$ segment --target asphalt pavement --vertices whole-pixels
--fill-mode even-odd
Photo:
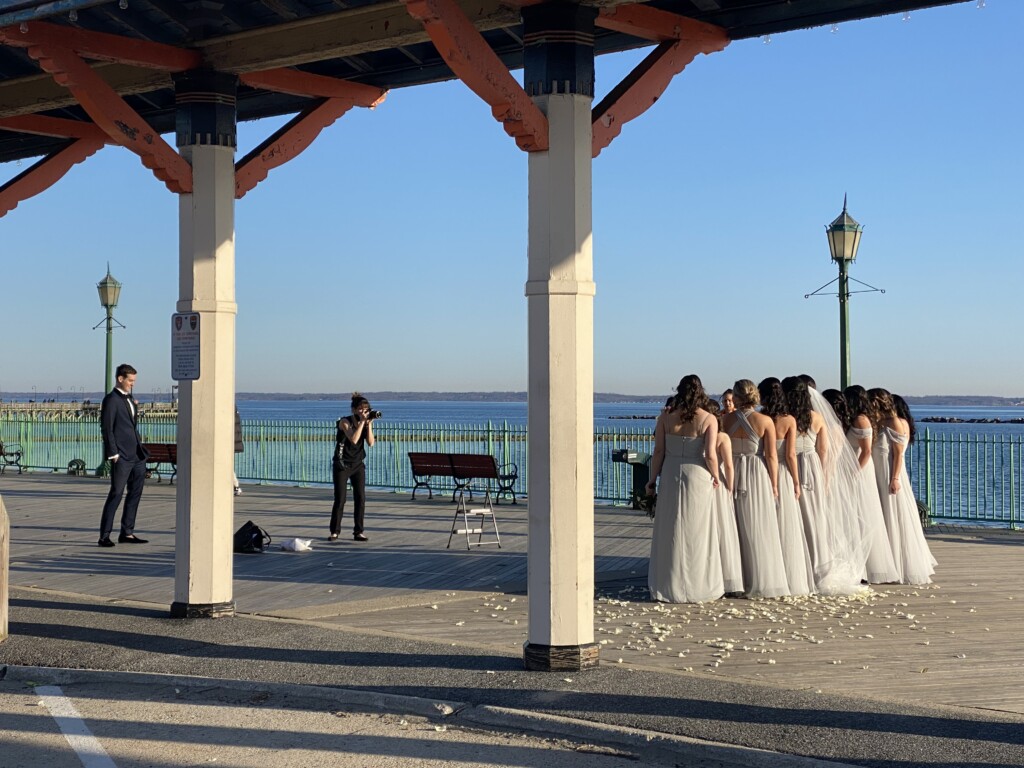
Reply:
[[[11,599],[11,637],[0,646],[3,678],[0,737],[26,733],[52,737],[38,703],[28,721],[24,713],[39,687],[56,686],[83,707],[82,720],[99,711],[104,731],[141,734],[149,720],[195,718],[193,708],[171,709],[172,696],[207,696],[245,720],[232,738],[210,721],[212,737],[202,728],[165,729],[161,738],[179,744],[192,762],[156,761],[125,751],[114,765],[203,765],[196,750],[221,765],[388,765],[387,758],[406,765],[474,764],[464,745],[444,754],[441,746],[389,749],[382,733],[377,745],[344,750],[344,731],[332,731],[308,753],[325,762],[266,762],[265,732],[278,730],[289,736],[277,746],[285,752],[303,748],[289,740],[322,727],[324,714],[344,710],[378,718],[376,726],[402,739],[399,722],[416,716],[431,733],[486,731],[488,738],[559,738],[569,753],[601,747],[652,764],[704,766],[805,766],[827,761],[882,768],[1008,768],[1024,765],[1024,718],[959,707],[931,707],[757,683],[615,665],[572,674],[525,672],[520,654],[462,644],[419,641],[383,633],[357,632],[310,622],[241,616],[214,620],[173,620],[153,606],[14,588]],[[538,758],[531,741],[529,749],[496,751],[480,765],[534,765]],[[51,767],[47,751],[28,746],[28,762],[0,764]],[[224,762],[209,749],[240,750],[254,734],[265,740],[252,754],[224,752]],[[247,719],[272,709],[285,728]],[[125,701],[133,704],[105,718],[100,702]],[[440,762],[432,762],[425,751],[435,749]]]

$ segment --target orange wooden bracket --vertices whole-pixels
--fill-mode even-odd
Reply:
[[[240,74],[239,79],[248,86],[274,92],[328,99],[346,99],[356,106],[374,108],[384,101],[388,92],[384,89],[289,68],[274,69]]]
[[[454,73],[472,90],[491,107],[493,116],[503,124],[507,133],[514,138],[520,148],[529,152],[546,150],[548,146],[548,125],[546,117],[525,92],[454,0],[402,0],[411,16],[422,23],[437,50]]]
[[[190,165],[140,116],[74,51],[46,42],[28,47],[28,54],[38,62],[43,70],[51,74],[57,83],[66,87],[98,126],[116,143],[129,149],[139,155],[144,165],[174,193],[188,193],[192,192],[192,170]]]
[[[104,139],[97,137],[79,139],[65,147],[41,159],[28,169],[0,187],[0,217],[14,209],[19,203],[48,189],[67,173],[74,165],[83,161],[104,146]]]
[[[699,53],[709,54],[723,49],[731,42],[724,29],[644,6],[621,6],[617,8],[603,10],[596,21],[599,26],[659,42],[653,51],[592,110],[592,156],[595,157],[618,136],[624,124],[644,113],[659,99],[675,75],[679,74]]]
[[[235,196],[238,200],[268,176],[269,171],[293,159],[306,149],[322,131],[355,106],[374,108],[386,98],[387,90],[288,68],[280,68],[241,74],[239,79],[247,86],[277,92],[325,99],[321,103],[299,114],[236,164]]]
[[[352,108],[352,101],[344,99],[329,99],[297,116],[261,144],[235,165],[235,198],[240,199],[266,177],[271,169],[284,164],[298,155],[308,147],[324,128],[330,125]]]
[[[153,69],[175,72],[202,67],[202,55],[196,51],[110,34],[77,29],[41,22],[31,22],[17,26],[0,27],[0,42],[15,47],[26,47],[45,44],[73,51],[86,59],[116,62]]]

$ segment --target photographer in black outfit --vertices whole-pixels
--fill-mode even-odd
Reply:
[[[364,542],[368,540],[364,533],[365,493],[365,447],[374,445],[375,440],[372,427],[373,421],[381,416],[380,412],[371,410],[369,401],[356,391],[351,400],[352,415],[338,420],[333,461],[334,502],[331,516],[329,541],[338,539],[341,520],[346,502],[348,481],[352,484],[354,500],[354,520],[353,537],[355,541]]]

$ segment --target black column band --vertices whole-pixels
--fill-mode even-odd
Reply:
[[[571,3],[554,2],[527,6],[522,9],[524,28],[524,88],[530,97],[560,93],[567,93],[594,97],[594,32],[598,9]]]
[[[176,103],[176,136],[177,146],[211,145],[235,148],[237,144],[236,127],[236,96],[238,81],[237,76],[214,71],[197,70],[174,75]]]

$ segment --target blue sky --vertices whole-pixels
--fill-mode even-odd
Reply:
[[[1024,247],[1017,231],[1024,221],[1024,155],[1021,151],[1024,2],[987,0],[848,24],[740,42],[689,65],[648,113],[631,123],[594,163],[595,389],[637,394],[668,392],[682,375],[696,371],[714,392],[739,379],[808,372],[824,387],[838,382],[838,306],[836,298],[803,297],[836,276],[823,231],[849,195],[849,212],[866,227],[852,276],[887,291],[852,297],[853,380],[909,394],[984,394],[1024,397],[1024,364],[1019,333]],[[325,131],[305,154],[275,172],[236,206],[237,386],[240,391],[341,392],[363,390],[524,390],[527,378],[526,321],[527,158],[491,117],[488,107],[459,82],[393,91],[377,110],[354,110]],[[140,392],[170,389],[169,319],[177,299],[177,200],[129,151],[108,147],[2,219],[3,336],[0,392],[98,390],[103,386],[104,333],[90,329],[104,317],[94,287],[107,268],[123,283],[114,356],[138,367]],[[607,92],[644,54],[633,52],[598,59],[598,95]],[[284,120],[240,125],[240,153],[246,152]],[[24,169],[0,165],[2,181]]]

